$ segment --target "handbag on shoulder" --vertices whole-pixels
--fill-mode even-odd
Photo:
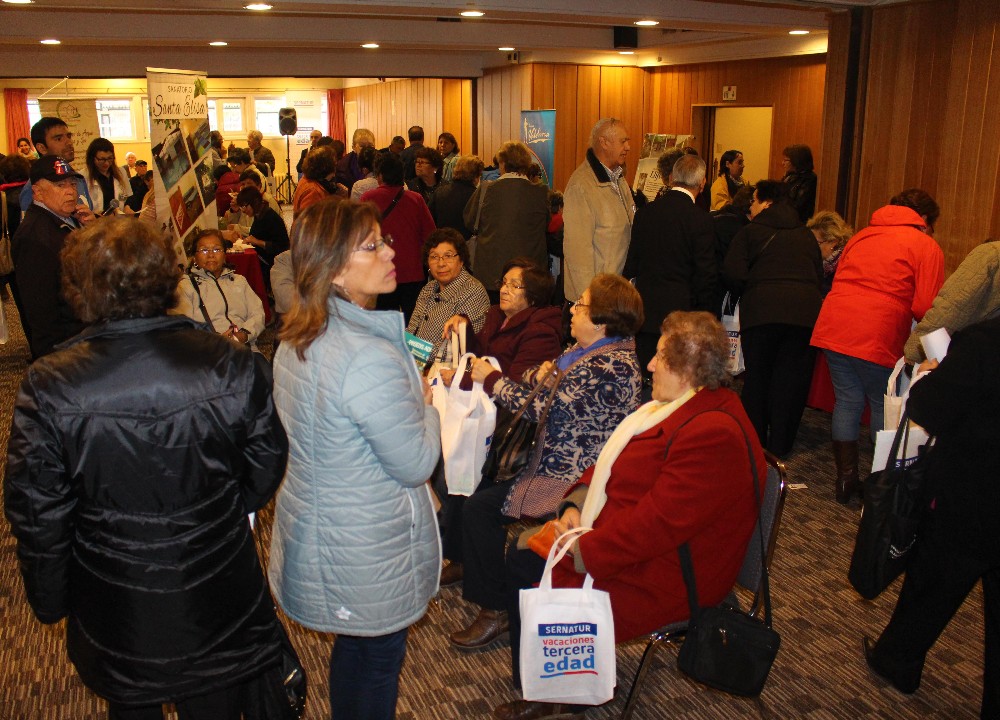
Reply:
[[[526,468],[536,447],[538,438],[545,423],[552,403],[557,393],[561,375],[554,366],[550,373],[538,382],[516,413],[512,413],[501,406],[498,410],[492,441],[482,469],[482,484],[483,488],[489,483],[500,483],[514,478]],[[525,412],[539,394],[548,389],[548,395],[537,423],[533,422],[524,417]],[[546,382],[553,373],[557,375],[551,387],[547,387]]]

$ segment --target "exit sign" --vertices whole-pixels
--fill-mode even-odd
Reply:
[[[737,88],[736,86],[723,86],[722,93],[722,97],[723,101],[735,101]]]

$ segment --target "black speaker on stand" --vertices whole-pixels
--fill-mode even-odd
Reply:
[[[286,137],[286,175],[278,186],[276,191],[279,200],[291,204],[296,186],[295,181],[292,177],[290,169],[290,137],[297,132],[297,114],[295,108],[280,108],[278,112],[278,122],[280,134]]]

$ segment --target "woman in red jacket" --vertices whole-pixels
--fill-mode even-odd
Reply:
[[[610,593],[616,642],[628,641],[690,616],[677,548],[688,542],[698,577],[699,600],[706,606],[719,604],[735,583],[756,519],[748,444],[760,473],[766,468],[763,449],[737,395],[725,387],[731,379],[727,371],[728,343],[720,323],[709,313],[675,311],[663,323],[655,357],[648,364],[653,376],[653,400],[630,415],[615,429],[594,466],[587,470],[560,507],[557,534],[578,526],[593,528],[581,536],[570,553],[553,571],[554,587],[581,587],[587,572],[594,578],[594,587]],[[539,582],[545,561],[531,550],[512,548],[508,558],[508,605],[514,684],[520,687],[518,590]],[[501,720],[573,717],[584,708],[516,700],[496,708],[493,716]]]
[[[895,362],[900,358],[914,319],[919,321],[931,306],[944,280],[944,252],[933,239],[933,227],[940,213],[937,203],[924,190],[912,189],[900,193],[873,214],[870,226],[853,236],[842,252],[831,291],[826,295],[810,343],[825,352],[835,393],[832,427],[833,452],[837,469],[836,500],[846,504],[858,488],[858,444],[859,426],[866,396],[871,410],[870,432],[873,439],[882,427],[884,393]]]

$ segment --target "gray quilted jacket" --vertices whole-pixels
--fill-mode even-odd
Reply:
[[[307,349],[303,363],[287,343],[279,346],[274,363],[274,400],[290,441],[288,467],[278,494],[268,576],[277,602],[292,619],[312,629],[358,636],[382,636],[409,626],[424,614],[429,600],[438,590],[441,549],[427,481],[441,453],[438,411],[424,404],[418,371],[404,344],[402,315],[394,311],[367,311],[338,299],[331,299],[329,323],[325,332]]]

